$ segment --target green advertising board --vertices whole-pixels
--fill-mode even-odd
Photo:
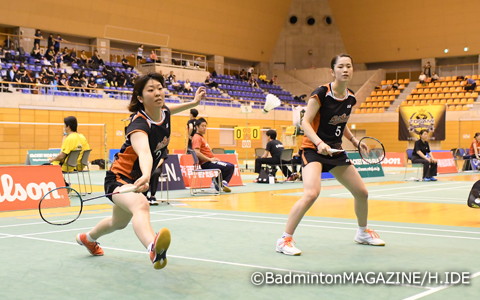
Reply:
[[[49,159],[50,157],[54,157],[59,153],[59,149],[55,149],[57,150],[28,150],[26,162],[27,165],[42,165],[46,163],[49,163]]]
[[[362,178],[371,177],[383,177],[384,175],[383,169],[381,165],[382,164],[368,164],[362,160],[358,152],[348,152],[347,155],[354,165],[360,174]]]

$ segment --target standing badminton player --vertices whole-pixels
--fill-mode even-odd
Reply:
[[[355,211],[359,227],[354,238],[356,243],[379,246],[384,246],[385,242],[381,240],[376,232],[367,228],[368,202],[368,192],[360,175],[347,156],[345,152],[332,153],[332,149],[341,149],[342,135],[357,148],[359,142],[353,135],[346,124],[353,108],[356,103],[356,99],[352,91],[347,88],[353,74],[353,60],[348,54],[339,54],[331,60],[331,71],[334,81],[328,84],[319,87],[312,93],[308,102],[302,125],[305,135],[301,147],[304,151],[302,156],[304,193],[302,197],[295,203],[290,212],[283,235],[277,242],[275,251],[288,255],[301,255],[301,250],[296,247],[292,237],[303,216],[314,203],[321,192],[321,172],[329,172],[353,194],[355,203]]]
[[[150,224],[149,204],[143,192],[147,190],[152,172],[156,169],[169,143],[171,130],[170,115],[196,106],[205,95],[205,87],[198,88],[193,101],[169,107],[165,106],[164,79],[160,74],[154,73],[140,77],[136,80],[129,108],[135,115],[126,130],[126,140],[105,177],[105,192],[110,193],[129,188],[136,187],[137,193],[116,194],[109,197],[113,204],[112,216],[101,220],[90,232],[77,234],[76,240],[80,245],[84,245],[91,254],[96,256],[104,253],[96,240],[102,236],[126,227],[131,220],[135,234],[150,254],[150,258],[155,269],[161,269],[167,264],[166,253],[170,243],[170,231],[163,227],[156,235]]]

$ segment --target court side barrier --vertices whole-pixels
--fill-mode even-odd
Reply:
[[[54,189],[65,185],[62,173],[60,166],[49,165],[51,166],[0,166],[0,211],[7,211],[31,209],[37,209],[39,201],[44,194]],[[61,196],[57,193],[51,193],[50,195],[57,201],[52,201],[52,207],[62,207],[70,205],[69,199]]]
[[[458,173],[457,167],[456,167],[453,155],[451,151],[447,150],[433,150],[432,153],[433,153],[433,157],[438,160],[437,167],[437,171],[439,174],[452,173]]]
[[[401,152],[386,152],[386,154],[385,159],[380,164],[384,167],[405,167],[406,161],[406,154]]]
[[[28,150],[27,155],[26,161],[26,165],[42,165],[46,163],[49,163],[49,158],[54,157],[55,157],[59,154],[60,150],[55,150]]]
[[[243,184],[240,174],[240,170],[238,165],[238,161],[237,154],[216,154],[215,157],[217,157],[219,160],[232,163],[235,167],[234,173],[232,178],[230,182],[229,181],[229,186],[242,186]],[[192,155],[188,154],[189,155],[180,155],[180,164],[184,183],[186,187],[190,187],[190,180],[192,176],[194,168]],[[211,178],[203,178],[201,181],[200,186],[205,187],[210,187],[211,182]]]

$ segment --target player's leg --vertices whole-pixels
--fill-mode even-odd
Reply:
[[[281,238],[277,240],[276,251],[282,253],[289,255],[300,255],[302,251],[295,247],[292,237],[298,225],[305,214],[315,201],[320,193],[321,187],[321,179],[322,165],[318,162],[312,162],[303,167],[304,181],[303,179],[304,189],[303,196],[294,204],[289,214],[284,233]]]
[[[384,246],[385,242],[381,240],[376,232],[367,228],[368,216],[368,191],[361,177],[356,168],[352,165],[348,165],[346,166],[339,166],[334,168],[330,171],[340,183],[346,187],[354,197],[354,208],[359,228],[356,235],[355,240],[358,243],[380,246]]]

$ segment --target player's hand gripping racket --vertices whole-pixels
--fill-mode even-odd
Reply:
[[[375,138],[371,137],[363,137],[359,142],[357,146],[357,150],[359,153],[361,158],[365,163],[370,164],[379,164],[384,160],[385,156],[385,149],[383,145],[380,141]],[[330,149],[329,151],[332,153],[344,152],[346,150],[336,149]]]
[[[369,164],[380,164],[385,158],[385,150],[384,146],[378,139],[371,137],[366,136],[361,139],[360,140],[357,146],[357,149],[363,161]]]
[[[83,199],[81,195],[74,189],[69,187],[59,187],[48,192],[40,199],[38,208],[41,218],[47,223],[53,225],[66,225],[74,222],[79,218],[83,210],[84,201],[85,202],[100,198],[117,194],[129,193],[130,192],[135,192],[137,188],[133,187],[121,189],[119,191],[94,197],[93,198]],[[64,199],[70,199],[70,206],[66,207],[58,207],[58,201]]]

